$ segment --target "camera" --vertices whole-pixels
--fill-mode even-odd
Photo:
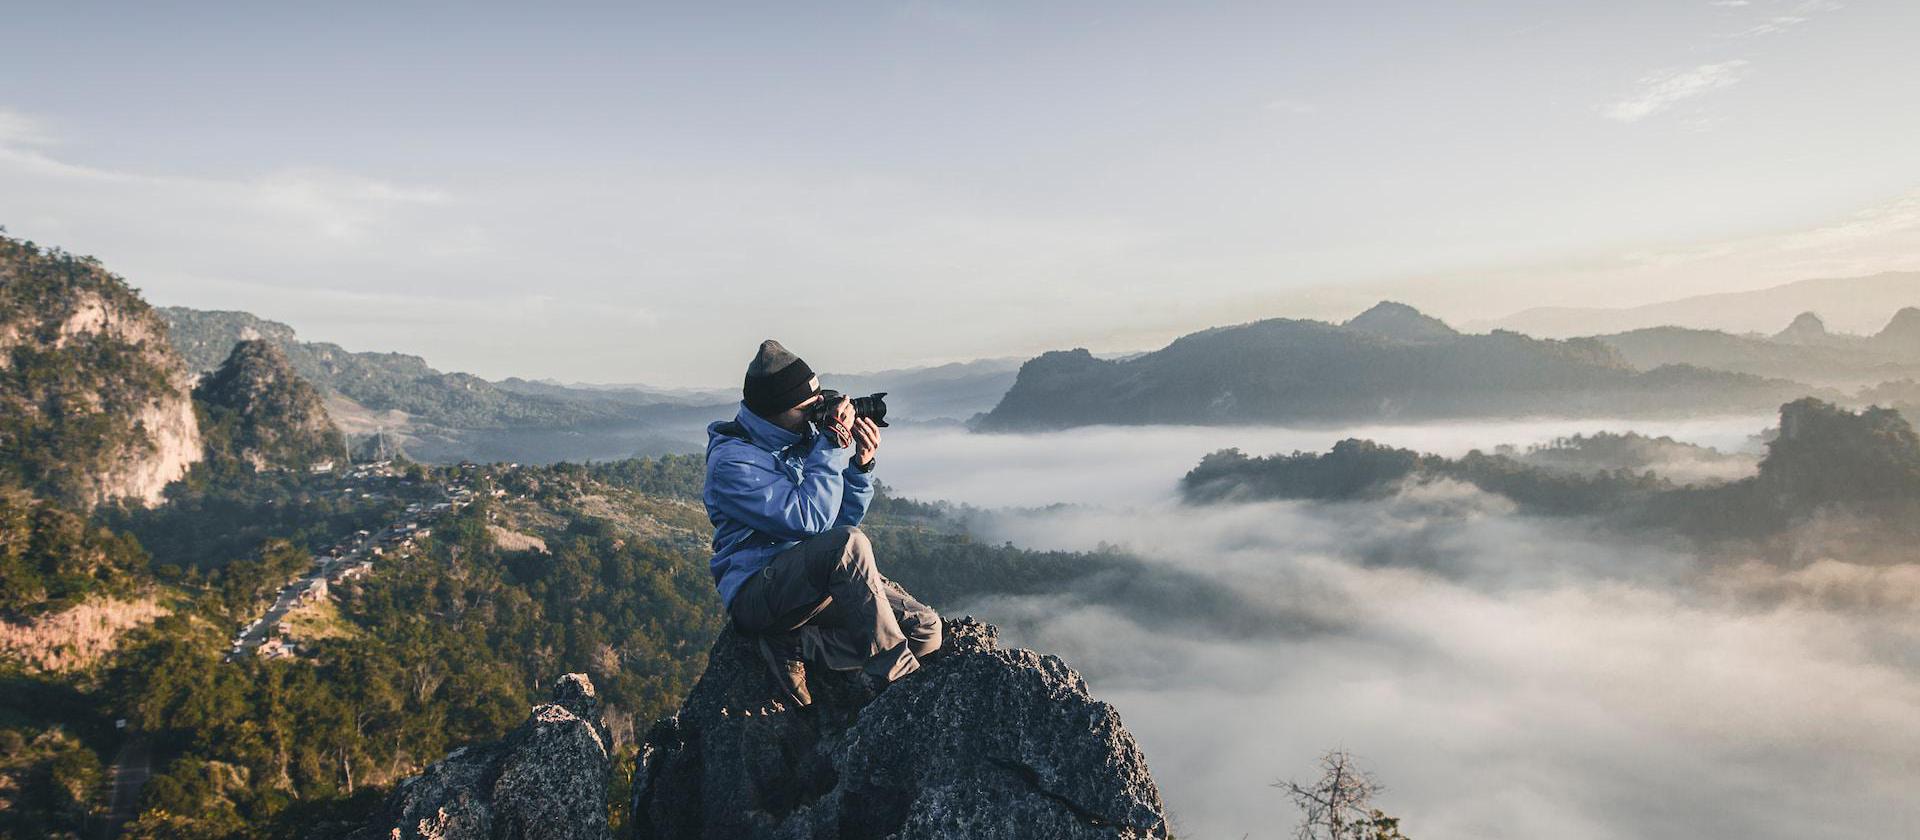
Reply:
[[[887,392],[880,392],[868,396],[850,398],[836,391],[823,389],[820,393],[823,399],[806,409],[806,419],[817,427],[823,429],[832,422],[838,401],[851,399],[857,417],[869,418],[877,427],[885,427],[889,425],[885,419],[887,407],[883,400]]]

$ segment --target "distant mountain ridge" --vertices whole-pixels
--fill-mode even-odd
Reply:
[[[1720,330],[1736,333],[1759,332],[1770,334],[1802,312],[1818,312],[1829,328],[1861,334],[1884,324],[1889,312],[1920,304],[1920,271],[1902,271],[1855,277],[1809,279],[1757,290],[1703,295],[1632,307],[1536,307],[1499,318],[1466,323],[1468,329],[1507,329],[1544,337],[1568,337],[1667,326]]]
[[[1613,347],[1595,339],[1544,340],[1504,331],[1483,335],[1462,334],[1402,304],[1385,302],[1341,325],[1305,320],[1273,319],[1205,330],[1182,337],[1162,349],[1122,361],[1099,361],[1084,349],[1050,352],[1026,362],[1004,400],[976,425],[983,430],[1043,429],[1095,424],[1226,424],[1436,419],[1528,415],[1671,414],[1697,412],[1765,410],[1809,391],[1798,383],[1680,365],[1638,370]]]
[[[1670,326],[1654,327],[1591,337],[1618,350],[1629,362],[1641,368],[1683,364],[1839,387],[1859,387],[1920,375],[1920,309],[1907,307],[1894,314],[1885,327],[1870,336],[1829,332],[1820,316],[1809,311],[1796,316],[1787,327],[1770,336],[1757,333],[1736,335],[1722,331]]]
[[[634,454],[699,450],[707,421],[730,416],[739,398],[737,388],[662,388],[640,384],[573,384],[513,377],[494,382],[470,374],[442,372],[417,355],[350,351],[331,343],[302,341],[291,326],[245,312],[169,307],[158,310],[171,323],[170,338],[191,369],[205,373],[219,367],[237,342],[258,339],[279,347],[297,373],[327,394],[335,421],[362,441],[380,433],[401,444],[408,456],[437,462],[464,459],[539,462],[620,458]],[[1019,360],[1004,358],[854,374],[822,373],[823,386],[857,394],[886,391],[891,421],[957,423],[992,408],[1012,385]]]
[[[301,341],[291,326],[239,311],[210,311],[174,306],[158,310],[170,322],[173,343],[194,370],[205,372],[218,368],[239,341],[261,339],[278,347],[301,376],[324,390],[336,393],[372,410],[398,410],[421,422],[450,428],[483,429],[580,424],[623,419],[618,412],[503,390],[479,377],[463,373],[443,373],[418,356],[391,352],[353,352],[331,343]]]

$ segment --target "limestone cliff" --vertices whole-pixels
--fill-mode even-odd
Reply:
[[[183,476],[202,453],[199,429],[189,394],[190,378],[168,341],[164,324],[127,284],[95,261],[0,235],[0,466],[0,482],[21,485],[40,495],[83,507],[119,497],[157,503],[165,485]]]

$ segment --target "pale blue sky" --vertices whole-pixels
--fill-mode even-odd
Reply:
[[[573,380],[729,384],[760,337],[778,336],[822,369],[866,369],[1077,346],[1140,350],[1200,327],[1273,316],[1342,317],[1386,294],[1462,321],[1544,304],[1627,304],[1816,276],[1920,267],[1919,6],[1909,2],[1700,1],[1623,3],[910,3],[696,6],[462,5],[36,4],[9,11],[0,87],[0,223],[16,234],[102,257],[158,303],[250,310],[352,348],[418,351],[443,368]]]

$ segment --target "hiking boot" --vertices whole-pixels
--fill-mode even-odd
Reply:
[[[784,634],[777,636],[763,636],[758,639],[759,650],[769,667],[783,699],[796,708],[808,706],[812,703],[806,680],[806,669],[798,641],[790,635]]]

